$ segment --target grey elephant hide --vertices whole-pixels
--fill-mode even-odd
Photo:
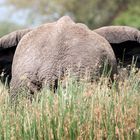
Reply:
[[[45,86],[56,86],[58,79],[63,80],[69,71],[73,76],[80,77],[80,76],[84,77],[86,74],[86,72],[89,73],[90,80],[93,80],[100,76],[103,70],[103,66],[106,61],[108,61],[108,64],[111,70],[111,77],[115,73],[117,73],[117,68],[116,59],[113,51],[109,43],[102,37],[96,33],[88,29],[85,25],[79,24],[74,23],[69,17],[63,17],[56,22],[48,23],[43,25],[35,29],[24,36],[19,43],[17,48],[15,54],[12,67],[11,94],[12,97],[16,96],[18,90],[22,87],[26,87],[31,95],[33,94]]]

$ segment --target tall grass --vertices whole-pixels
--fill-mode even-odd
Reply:
[[[96,139],[94,140],[106,139],[110,140],[119,139],[124,139],[129,140],[133,139],[138,140],[140,139],[140,73],[135,74],[132,72],[129,77],[125,77],[124,81],[119,81],[117,87],[115,83],[108,87],[108,79],[103,78],[97,83],[92,83],[92,84],[82,81],[79,83],[75,82],[71,77],[66,82],[66,89],[62,88],[60,83],[56,94],[51,93],[48,89],[44,89],[37,95],[36,99],[31,104],[28,100],[24,99],[21,100],[16,110],[9,105],[9,96],[7,90],[1,84],[0,91],[0,140],[50,140],[64,140],[62,139],[70,140],[80,140],[84,139],[91,140]]]

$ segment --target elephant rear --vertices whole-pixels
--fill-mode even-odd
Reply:
[[[88,72],[90,80],[94,79],[99,78],[102,73],[105,61],[107,61],[109,68],[111,71],[111,75],[113,78],[113,74],[117,73],[116,59],[112,49],[108,42],[101,36],[78,24],[76,24],[70,19],[67,20],[68,17],[64,17],[56,22],[43,25],[32,31],[22,38],[15,53],[12,70],[11,92],[16,94],[15,90],[19,90],[22,86],[28,89],[30,93],[35,93],[43,87],[48,85],[49,86],[55,85],[58,80],[63,78],[69,71],[74,77],[75,75],[78,79],[85,76]]]

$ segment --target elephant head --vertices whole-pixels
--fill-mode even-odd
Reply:
[[[105,26],[107,27],[102,27],[95,30],[93,31],[104,37],[111,45],[114,51],[116,57],[119,63],[121,61],[124,67],[128,66],[126,65],[131,65],[132,61],[136,61],[136,67],[140,68],[140,31],[132,27],[124,26]]]
[[[110,66],[111,70],[111,75],[117,72],[116,63],[116,59],[112,49],[110,45],[103,37],[92,31],[85,26],[81,24],[77,24],[68,17],[66,16],[61,18],[56,22],[44,24],[30,32],[22,38],[16,50],[12,66],[12,70],[11,91],[11,96],[15,96],[17,90],[21,87],[27,87],[32,94],[37,91],[46,85],[50,86],[57,83],[58,79],[63,80],[68,71],[72,73],[76,77],[84,74],[88,71],[90,75],[91,80],[97,76],[101,75],[103,68],[104,63],[108,61],[108,65]]]
[[[8,85],[11,79],[11,71],[12,63],[15,51],[18,44],[22,37],[26,34],[32,30],[30,29],[26,29],[22,30],[19,30],[11,33],[0,38],[0,73],[1,81],[5,83],[6,81]]]

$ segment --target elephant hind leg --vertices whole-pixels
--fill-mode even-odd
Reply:
[[[40,81],[36,80],[27,79],[22,81],[18,80],[15,81],[15,79],[12,79],[10,89],[10,99],[12,102],[17,100],[17,98],[21,98],[24,97],[31,100],[32,102],[32,99],[36,93],[40,91],[42,87],[42,83]]]

